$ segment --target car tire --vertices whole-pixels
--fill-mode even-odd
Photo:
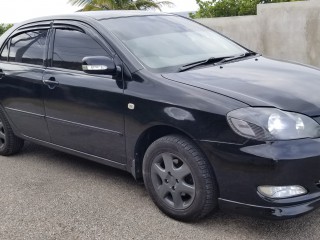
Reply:
[[[214,175],[213,169],[207,159],[198,147],[188,138],[178,135],[169,135],[160,138],[152,143],[146,151],[143,162],[143,177],[146,188],[153,201],[159,208],[163,212],[174,219],[182,221],[194,221],[203,218],[218,207],[218,185]]]
[[[3,111],[0,108],[0,155],[5,156],[13,155],[14,154],[19,152],[22,148],[24,144],[24,141],[16,136],[15,136],[7,118],[6,117]]]

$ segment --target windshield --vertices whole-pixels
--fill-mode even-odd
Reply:
[[[190,20],[176,16],[140,16],[110,19],[101,21],[108,30],[114,33],[133,54],[149,69],[154,72],[159,72],[176,71],[182,66],[191,63],[204,60],[210,58],[217,58],[227,56],[231,56],[243,54],[247,52],[245,49],[215,32],[205,27]]]

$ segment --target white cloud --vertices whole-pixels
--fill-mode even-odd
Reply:
[[[71,6],[72,5],[68,4],[68,0],[0,0],[0,12],[1,10],[0,19],[0,23],[14,23],[19,22],[33,18],[38,17],[49,15],[64,14],[75,12],[79,8]],[[195,0],[171,0],[175,5],[175,7],[171,8],[164,7],[163,10],[165,12],[191,11],[195,11],[198,7]]]

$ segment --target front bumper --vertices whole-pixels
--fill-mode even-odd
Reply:
[[[283,141],[262,143],[260,142],[248,142],[242,145],[238,144],[222,143],[206,141],[199,141],[199,144],[209,158],[214,170],[218,183],[220,196],[219,201],[221,209],[230,211],[234,211],[242,213],[261,217],[277,219],[284,219],[296,217],[309,212],[320,206],[320,139],[302,139],[300,140]],[[257,191],[257,187],[261,185],[286,186],[289,185],[301,185],[309,191],[306,195],[284,199],[269,199],[260,195]]]

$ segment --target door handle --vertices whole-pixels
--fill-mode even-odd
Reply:
[[[0,69],[0,79],[2,79],[5,75],[2,69]]]
[[[55,77],[51,77],[47,80],[43,80],[43,83],[49,87],[50,89],[54,89],[54,88],[60,84],[58,83],[60,82],[56,81]]]

